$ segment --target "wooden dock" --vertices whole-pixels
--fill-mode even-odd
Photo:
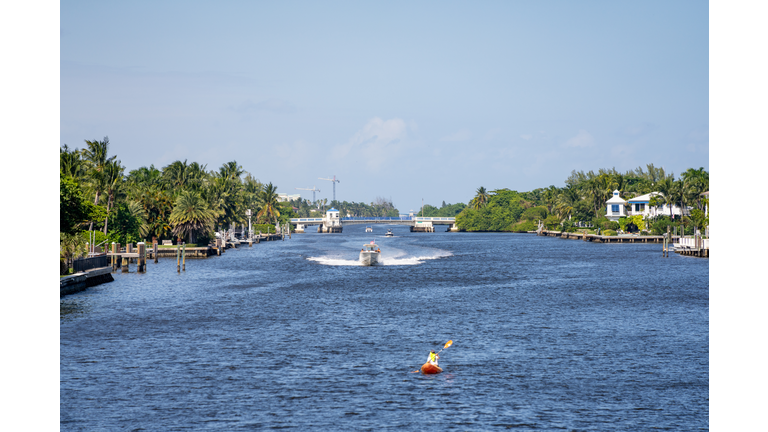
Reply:
[[[698,236],[692,237],[682,237],[669,235],[670,241],[665,243],[665,235],[652,236],[648,235],[628,235],[606,236],[574,232],[566,232],[542,230],[533,232],[540,236],[559,237],[558,238],[579,240],[597,243],[660,243],[664,245],[662,251],[663,255],[668,257],[670,251],[677,253],[681,255],[709,258],[709,239],[704,239]]]
[[[597,243],[663,243],[664,239],[663,235],[654,236],[648,235],[628,235],[606,236],[574,232],[567,232],[542,230],[536,234],[542,236],[557,237],[565,239],[570,239],[579,240]],[[677,237],[672,238],[676,239]]]

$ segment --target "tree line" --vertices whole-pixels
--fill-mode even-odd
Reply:
[[[657,192],[650,200],[649,206],[660,208],[665,205],[669,206],[670,216],[660,215],[649,221],[648,230],[659,234],[669,225],[681,226],[685,229],[703,229],[709,222],[705,210],[709,199],[701,194],[709,190],[709,173],[702,168],[689,168],[676,179],[673,173],[668,173],[663,169],[648,163],[645,168],[641,167],[621,173],[613,169],[601,169],[596,172],[572,171],[562,188],[551,186],[527,192],[520,192],[503,189],[489,191],[482,187],[478,188],[475,195],[457,217],[457,227],[469,231],[533,231],[541,220],[549,229],[575,230],[578,222],[609,230],[622,229],[630,223],[641,223],[646,226],[644,221],[621,220],[617,222],[605,219],[606,203],[616,189],[625,201],[641,195]],[[683,209],[683,215],[676,220],[671,210],[673,205]]]
[[[190,244],[198,241],[207,243],[212,237],[215,229],[226,229],[236,225],[247,224],[246,209],[252,209],[254,223],[285,224],[294,216],[290,203],[279,203],[276,185],[262,183],[235,161],[225,163],[216,170],[208,170],[207,165],[177,160],[158,170],[154,165],[140,167],[128,172],[116,155],[110,155],[108,136],[101,140],[85,140],[86,147],[70,149],[66,144],[60,148],[60,229],[63,254],[69,258],[84,248],[82,239],[95,234],[97,243],[116,241],[123,244],[145,240],[186,239]]]

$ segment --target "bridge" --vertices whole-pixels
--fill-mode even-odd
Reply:
[[[290,219],[291,223],[296,225],[296,233],[303,233],[306,226],[310,226],[317,225],[319,233],[341,233],[344,225],[363,225],[386,224],[404,225],[409,226],[411,232],[435,232],[435,225],[449,225],[447,231],[458,231],[455,225],[455,217],[414,217],[410,216],[390,217],[340,217],[339,210],[332,208],[326,212],[325,217],[319,218],[294,218]]]

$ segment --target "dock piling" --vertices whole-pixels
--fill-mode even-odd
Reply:
[[[146,246],[144,242],[138,242],[137,247],[139,256],[137,259],[137,272],[142,273],[146,272]]]
[[[187,244],[183,243],[182,248],[182,270],[185,271],[185,259],[186,245]]]
[[[112,273],[116,272],[117,268],[116,262],[117,260],[117,256],[116,251],[117,253],[116,247],[116,243],[112,241],[111,246],[111,271]]]
[[[182,246],[177,244],[176,256],[177,258],[177,273],[180,273],[180,247]]]

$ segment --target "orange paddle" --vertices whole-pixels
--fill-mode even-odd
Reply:
[[[449,348],[453,343],[452,339],[451,341],[450,339],[445,345],[438,353],[445,349]]]

